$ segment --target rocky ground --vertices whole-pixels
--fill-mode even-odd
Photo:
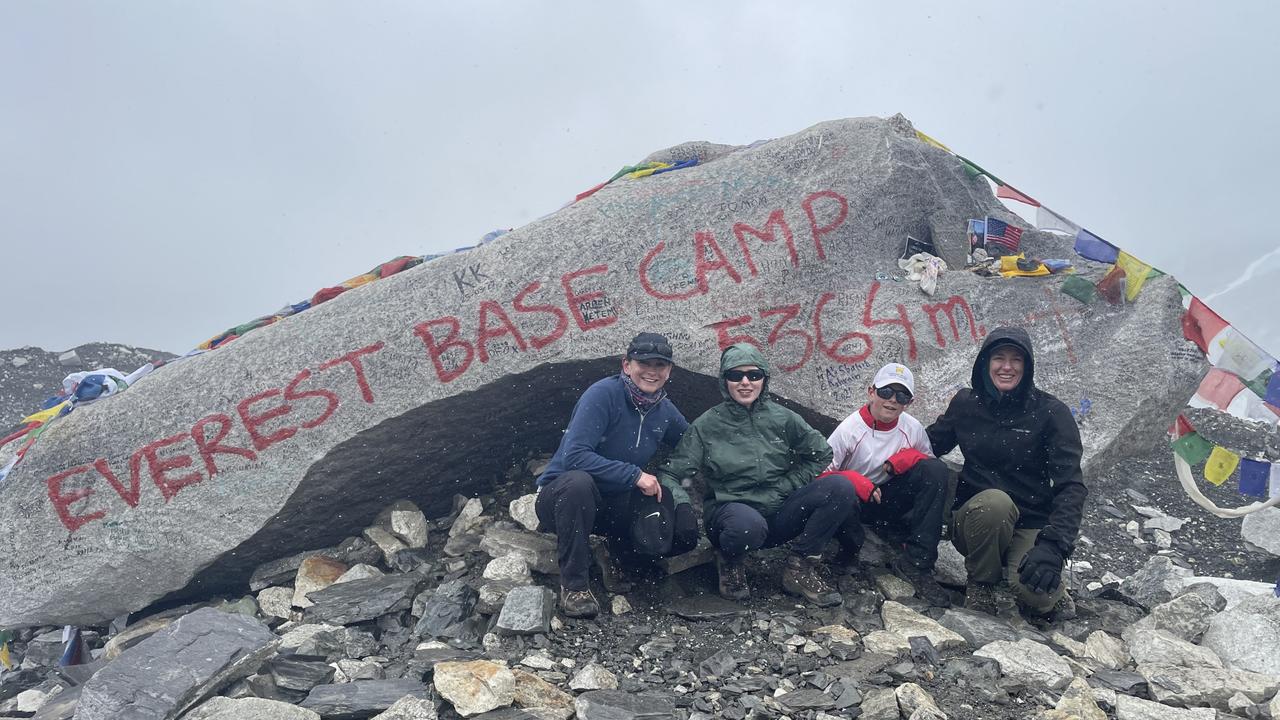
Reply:
[[[244,595],[121,618],[110,627],[82,629],[88,664],[57,667],[65,646],[61,627],[18,630],[11,645],[17,669],[0,673],[0,718],[310,718],[579,718],[586,720],[641,718],[792,718],[796,720],[931,718],[1280,718],[1280,601],[1270,595],[1280,560],[1261,549],[1274,541],[1260,535],[1244,543],[1240,520],[1216,519],[1194,505],[1177,486],[1167,445],[1094,476],[1079,546],[1069,577],[1080,616],[1051,624],[930,607],[913,597],[912,587],[883,568],[890,550],[873,542],[864,551],[862,573],[832,577],[845,595],[844,605],[820,610],[780,592],[781,550],[763,552],[750,569],[754,596],[741,604],[718,599],[708,547],[672,560],[628,593],[612,594],[596,588],[605,610],[596,620],[568,620],[555,613],[554,539],[531,531],[531,480],[537,461],[515,469],[491,497],[458,499],[450,516],[429,520],[409,502],[395,503],[370,527],[339,545],[270,562],[257,570]],[[1274,459],[1275,433],[1259,427],[1192,417],[1203,434],[1218,442]],[[938,577],[957,590],[963,585],[963,562],[952,551],[940,559]],[[1221,506],[1245,504],[1230,482],[1206,493]],[[1193,575],[1214,578],[1199,585],[1185,579]]]

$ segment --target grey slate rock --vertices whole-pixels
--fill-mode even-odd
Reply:
[[[318,685],[330,683],[336,670],[321,658],[316,660],[305,660],[296,656],[274,657],[267,665],[272,678],[277,687],[289,690],[305,692]]]
[[[725,619],[746,613],[746,608],[737,603],[712,594],[703,594],[679,598],[671,602],[668,607],[669,612],[690,621]]]
[[[699,665],[699,673],[704,676],[713,676],[723,678],[727,676],[735,670],[739,662],[727,650],[720,650],[703,660]]]
[[[276,650],[279,640],[266,626],[256,620],[205,608],[182,617],[124,653],[84,684],[76,715],[78,720],[114,720],[125,716],[133,720],[169,720],[229,683],[253,673]]]
[[[578,720],[668,720],[676,715],[674,701],[665,696],[652,693],[631,693],[620,690],[596,690],[583,693],[575,698],[575,709]]]
[[[46,701],[32,717],[32,720],[72,720],[82,691],[82,687],[74,686],[55,694]]]
[[[369,680],[338,684],[319,685],[312,689],[300,706],[318,713],[326,720],[357,720],[384,711],[405,695],[410,695],[426,699],[431,697],[431,690],[421,682],[408,679]]]
[[[307,623],[323,623],[347,625],[375,619],[382,615],[410,608],[419,580],[415,575],[387,575],[335,584],[307,595],[314,605],[305,609],[304,616]]]
[[[996,641],[1016,641],[1021,636],[1009,624],[984,613],[973,612],[962,608],[948,608],[937,621],[943,626],[959,634],[975,649]]]
[[[275,700],[260,698],[249,698],[235,699],[224,697],[214,697],[183,716],[182,720],[320,720],[320,716],[315,712],[301,708],[295,705]]]
[[[793,711],[814,710],[825,710],[835,708],[836,700],[823,691],[813,688],[804,688],[790,692],[778,697],[777,700],[788,709]]]
[[[1257,596],[1244,599],[1231,609],[1225,610],[1213,616],[1201,640],[1203,646],[1212,650],[1230,666],[1250,671],[1280,676],[1280,597]]]
[[[529,635],[549,632],[556,601],[554,593],[547,588],[540,586],[526,586],[512,589],[507,595],[496,624],[497,631],[513,635]]]
[[[424,604],[422,617],[414,628],[414,633],[419,636],[442,637],[455,637],[464,631],[463,626],[470,617],[478,596],[476,592],[461,580],[453,580],[439,585],[433,594]]]
[[[1192,571],[1173,564],[1169,557],[1153,555],[1143,567],[1123,581],[1119,589],[1120,593],[1147,608],[1167,602],[1180,593],[1184,585],[1183,579],[1193,576]]]

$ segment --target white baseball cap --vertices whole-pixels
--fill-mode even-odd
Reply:
[[[914,396],[914,380],[912,372],[905,366],[897,363],[884,365],[876,374],[873,381],[873,387],[879,389],[894,384],[898,384],[903,386]]]

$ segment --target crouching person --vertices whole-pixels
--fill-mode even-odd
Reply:
[[[595,617],[600,606],[588,587],[592,554],[589,537],[593,533],[605,535],[618,558],[625,562],[650,560],[692,550],[698,539],[697,521],[686,492],[676,483],[664,487],[655,476],[643,470],[661,443],[676,446],[689,425],[684,417],[666,396],[665,387],[673,367],[672,347],[665,336],[647,332],[638,334],[629,345],[620,374],[597,381],[586,390],[576,404],[559,447],[537,482],[539,490],[535,506],[541,530],[556,533],[561,588],[559,605],[566,616],[578,618]]]
[[[934,606],[949,607],[949,595],[935,580],[933,572],[941,539],[946,489],[950,470],[939,460],[935,459],[924,426],[904,409],[914,401],[914,377],[906,366],[893,362],[879,369],[868,388],[866,404],[843,421],[828,440],[834,455],[828,471],[843,476],[855,486],[860,501],[837,537],[844,551],[838,564],[854,566],[864,539],[864,526],[871,526],[902,551],[892,559],[894,571],[911,582],[920,597]]]
[[[1067,405],[1034,385],[1035,364],[1029,335],[1021,328],[1002,327],[990,332],[972,367],[971,388],[958,391],[943,414],[927,430],[935,454],[942,455],[959,445],[964,457],[952,518],[953,544],[965,558],[968,580],[965,607],[994,614],[1014,614],[1013,600],[1030,614],[1065,619],[1075,616],[1075,605],[1060,582],[1064,564],[1074,549],[1087,493],[1080,466],[1082,447],[1079,430]]]
[[[797,414],[771,401],[768,391],[770,369],[763,355],[752,345],[743,343],[730,346],[722,352],[720,390],[724,400],[696,419],[659,473],[664,485],[679,487],[682,480],[701,472],[706,484],[704,523],[711,542],[718,549],[719,594],[738,601],[750,596],[745,566],[746,557],[755,550],[791,542],[782,580],[784,590],[821,606],[839,605],[843,598],[820,577],[816,567],[825,546],[848,517],[856,498],[853,486],[843,478],[814,479],[830,463],[831,451],[824,438]]]

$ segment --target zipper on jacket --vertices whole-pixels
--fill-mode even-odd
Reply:
[[[647,413],[641,411],[637,408],[638,413],[640,418],[640,422],[637,431],[637,435],[635,444],[635,448],[639,448],[643,430],[643,426]]]

